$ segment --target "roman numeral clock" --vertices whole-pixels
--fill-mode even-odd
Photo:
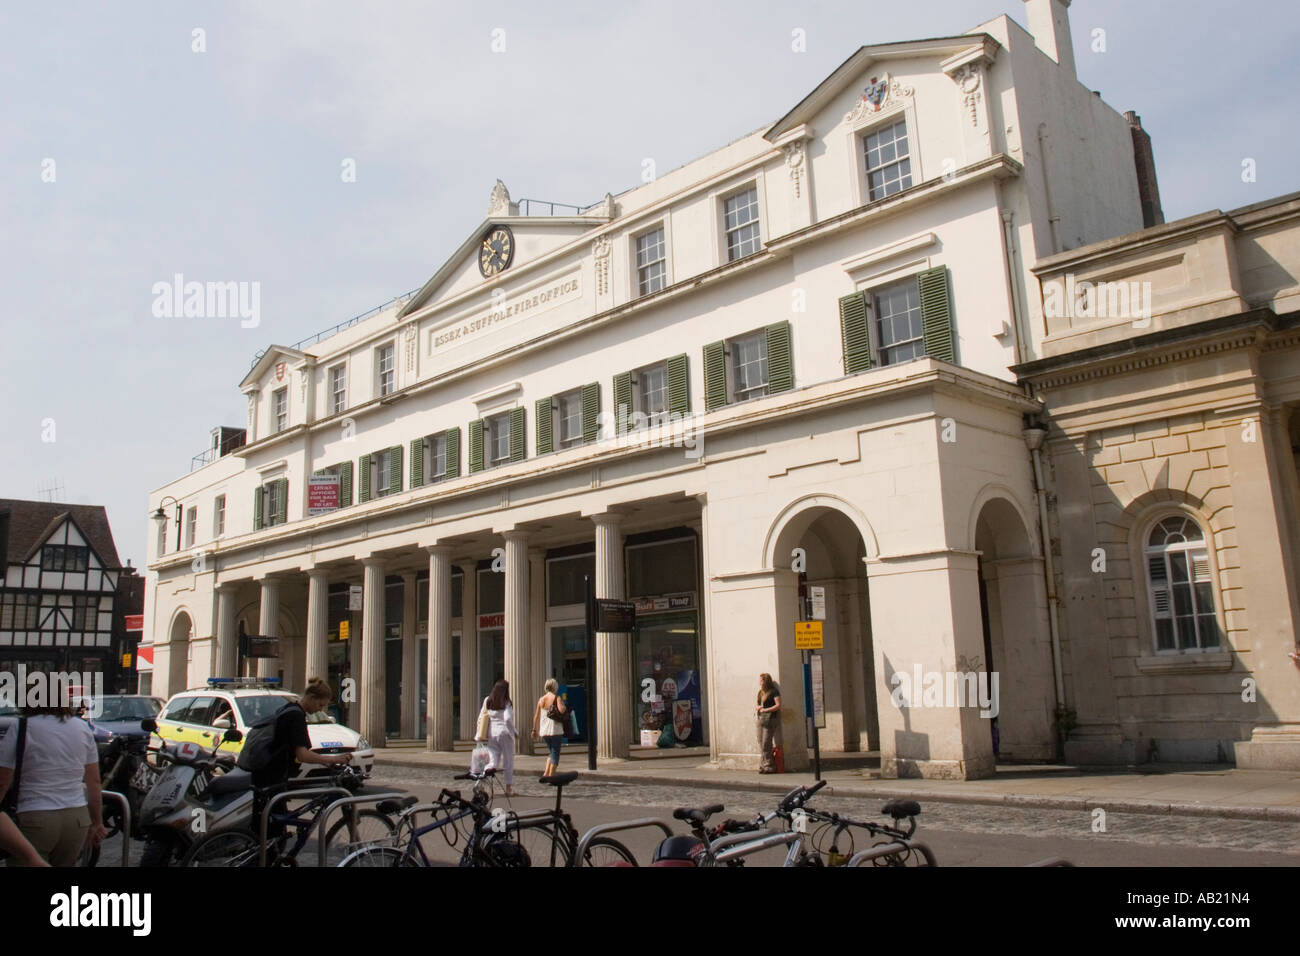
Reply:
[[[514,250],[513,237],[511,231],[506,225],[492,227],[483,239],[479,254],[479,266],[481,274],[486,278],[490,278],[504,271],[511,263]]]

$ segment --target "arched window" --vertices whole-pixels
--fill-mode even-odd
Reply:
[[[1203,531],[1188,515],[1178,514],[1162,518],[1151,530],[1144,550],[1148,579],[1148,592],[1157,652],[1192,652],[1218,649],[1222,643],[1215,607],[1211,569]]]

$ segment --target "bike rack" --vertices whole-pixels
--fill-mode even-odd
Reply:
[[[320,834],[326,834],[328,818],[334,811],[343,807],[371,802],[376,803],[396,795],[403,795],[408,791],[396,790],[385,790],[377,793],[357,795],[348,795],[329,804],[318,814],[317,819],[313,825],[319,824],[318,845],[318,866],[325,869],[328,846],[325,839],[320,838]]]
[[[674,836],[672,826],[663,820],[656,818],[640,818],[629,821],[598,825],[588,830],[580,839],[573,860],[572,866],[581,866],[591,842],[595,837],[612,833],[648,827],[657,827],[662,830],[666,837]]]
[[[914,850],[921,853],[927,862],[927,866],[934,867],[938,865],[935,856],[926,844],[912,841],[898,841],[877,846],[860,851],[852,856],[846,865],[850,867],[860,866],[865,862],[876,859],[881,857]]]
[[[769,848],[788,845],[802,839],[803,834],[793,831],[780,831],[761,837],[755,837],[753,831],[725,835],[711,843],[710,850],[716,863],[724,863]],[[719,853],[718,849],[731,847]]]
[[[259,859],[258,866],[263,869],[266,865],[267,847],[267,834],[271,812],[277,804],[293,799],[331,794],[340,794],[346,797],[352,792],[342,787],[314,787],[312,788],[291,789],[274,795],[263,808],[259,824]],[[309,834],[321,818],[319,813],[307,828]]]
[[[111,798],[118,803],[121,809],[122,819],[121,833],[122,839],[122,867],[129,867],[130,837],[132,825],[131,810],[129,800],[126,795],[119,792],[103,790],[100,798]]]

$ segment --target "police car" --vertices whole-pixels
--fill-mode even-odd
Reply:
[[[275,713],[289,701],[297,699],[297,695],[281,690],[279,678],[210,678],[205,688],[182,691],[172,696],[157,717],[158,735],[170,742],[191,742],[209,749],[219,742],[227,729],[236,729],[246,736],[254,723]],[[337,723],[324,711],[307,715],[308,733],[313,751],[320,754],[353,753],[352,765],[369,775],[374,761],[374,754],[368,741],[356,731]],[[299,776],[317,776],[330,773],[328,766],[300,765]],[[220,744],[222,753],[237,754],[242,747],[242,742]],[[154,736],[150,746],[157,750],[158,742]]]

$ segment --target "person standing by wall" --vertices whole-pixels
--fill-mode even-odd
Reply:
[[[490,726],[487,741],[491,756],[487,769],[503,770],[506,797],[515,796],[512,786],[514,747],[518,734],[515,722],[514,708],[510,698],[508,681],[501,679],[494,684],[491,692],[483,703],[490,719]]]
[[[14,768],[19,765],[18,738],[24,736],[17,804],[17,826],[41,857],[55,867],[74,866],[87,842],[97,847],[107,834],[102,821],[102,801],[98,751],[88,722],[75,718],[72,706],[24,708],[25,729],[16,725],[0,742],[0,800],[4,797],[14,780]],[[10,860],[9,866],[26,865],[26,860],[18,856]]]
[[[562,717],[568,709],[564,701],[558,694],[558,685],[556,679],[552,678],[545,682],[543,696],[538,700],[533,721],[533,737],[544,740],[548,749],[548,756],[543,776],[549,776],[557,770],[560,758],[560,746],[563,740],[563,724],[549,716],[552,706]]]
[[[760,755],[760,774],[775,773],[774,749],[781,747],[781,702],[780,689],[769,673],[761,673],[759,677],[759,689],[756,702],[756,709]]]

